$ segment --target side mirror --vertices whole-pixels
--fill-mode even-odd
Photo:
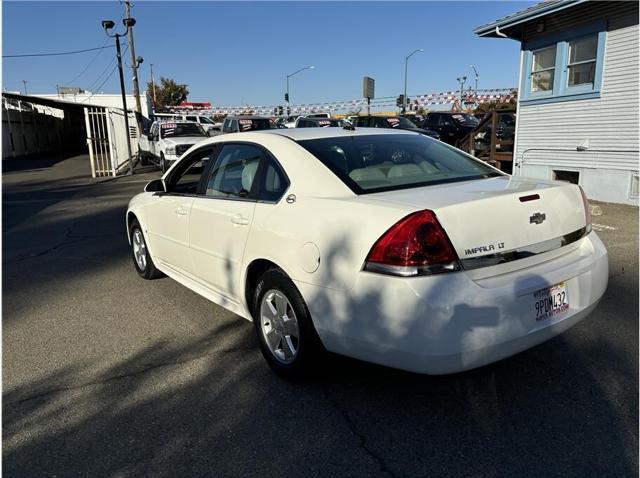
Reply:
[[[146,184],[145,188],[144,189],[145,192],[166,192],[165,186],[163,180],[161,179],[155,179]]]

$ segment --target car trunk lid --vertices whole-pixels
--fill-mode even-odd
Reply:
[[[444,184],[379,193],[370,195],[374,199],[410,205],[417,210],[431,209],[446,232],[465,268],[483,265],[482,261],[468,261],[475,258],[489,257],[512,251],[528,251],[532,254],[543,251],[545,243],[551,248],[557,242],[559,248],[586,226],[585,211],[579,188],[573,184],[505,176],[493,178]],[[484,265],[492,265],[497,262],[488,261]]]

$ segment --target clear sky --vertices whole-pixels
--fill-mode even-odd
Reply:
[[[137,23],[134,30],[136,53],[145,58],[140,75],[142,90],[149,77],[149,64],[153,62],[155,79],[161,75],[189,85],[189,101],[211,101],[214,105],[263,104],[282,104],[286,75],[304,66],[315,65],[315,69],[303,72],[291,79],[291,102],[307,103],[358,98],[362,95],[362,76],[367,75],[376,79],[376,97],[397,95],[403,91],[404,57],[417,48],[425,49],[409,60],[408,94],[412,95],[457,89],[456,77],[466,75],[471,82],[474,75],[469,65],[474,63],[479,73],[479,88],[504,88],[517,86],[519,44],[511,39],[479,39],[472,33],[475,27],[527,7],[536,2],[258,2],[161,2],[137,1],[131,12]],[[106,2],[3,2],[2,55],[65,51],[102,46],[107,41],[99,22],[104,19],[120,21],[124,6],[114,0]],[[3,87],[11,91],[23,90],[22,80],[27,80],[28,93],[54,93],[57,84],[93,89],[108,75],[101,75],[115,54],[113,50],[65,56],[17,59],[3,59]],[[119,92],[118,77],[116,72],[99,88],[103,92]],[[131,72],[127,69],[125,79],[127,90],[131,90]]]

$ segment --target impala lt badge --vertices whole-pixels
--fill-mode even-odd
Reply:
[[[544,222],[546,218],[546,214],[545,214],[537,212],[536,213],[529,217],[531,225],[532,224],[540,224]]]

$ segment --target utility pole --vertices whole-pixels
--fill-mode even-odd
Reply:
[[[141,57],[137,58],[135,54],[133,31],[133,27],[136,23],[135,19],[131,18],[131,0],[124,0],[126,16],[123,20],[124,23],[127,28],[127,34],[131,59],[131,66],[133,78],[133,92],[136,103],[136,117],[139,134],[142,134],[142,111],[140,99],[140,95],[137,69],[139,65],[143,61]]]
[[[113,34],[109,34],[109,30],[115,27],[115,22],[108,20],[104,21],[102,21],[102,25],[108,37],[114,37],[116,42],[116,47],[117,63],[119,71],[119,77],[123,107],[123,111],[126,133],[126,144],[128,153],[129,173],[130,175],[134,174],[133,165],[128,116],[126,100],[123,69],[122,66],[122,61],[120,43],[120,37],[124,35],[117,33]]]
[[[28,95],[27,90],[27,85],[28,81],[26,80],[22,80],[24,87],[24,94],[27,95]]]
[[[154,108],[157,100],[156,99],[156,89],[154,76],[153,71],[153,64],[150,64],[150,71],[152,87],[152,92]]]

